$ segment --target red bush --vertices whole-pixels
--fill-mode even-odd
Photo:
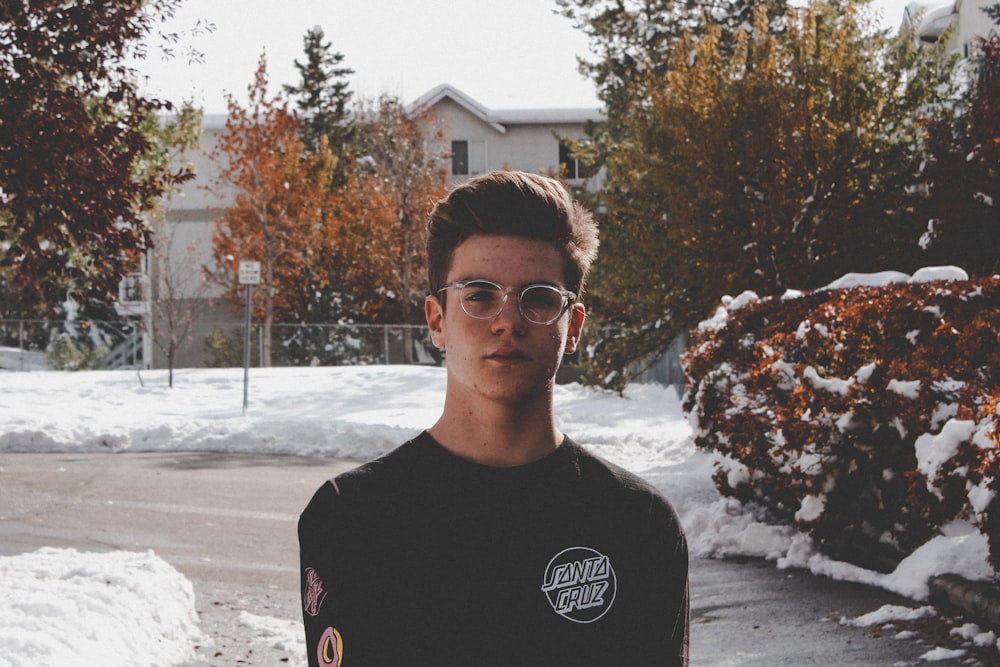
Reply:
[[[715,481],[722,494],[763,505],[776,516],[810,532],[824,551],[834,552],[846,533],[865,539],[873,546],[902,556],[928,540],[941,526],[957,518],[971,521],[989,536],[993,568],[1000,569],[1000,471],[1000,435],[1000,278],[971,280],[895,283],[887,286],[832,289],[761,299],[748,294],[734,300],[693,333],[693,345],[683,361],[689,379],[684,408],[692,415],[696,446],[725,454],[727,461],[716,470]]]

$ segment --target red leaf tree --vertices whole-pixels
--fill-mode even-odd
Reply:
[[[158,18],[173,13],[178,0],[121,0],[114,2],[79,0],[73,3],[3,2],[0,8],[0,317],[55,310],[68,296],[82,302],[89,298],[106,304],[115,302],[119,280],[151,244],[151,231],[146,216],[169,186],[192,176],[188,170],[173,171],[165,165],[150,169],[146,163],[154,149],[145,125],[151,116],[170,106],[165,102],[140,96],[127,58],[139,40],[151,31]]]
[[[261,262],[261,283],[254,293],[253,313],[263,320],[262,340],[263,366],[271,364],[271,329],[275,322],[304,322],[314,294],[327,284],[326,262],[331,235],[329,227],[337,222],[325,214],[331,203],[331,180],[336,162],[324,141],[317,152],[308,152],[298,137],[298,122],[281,95],[269,96],[266,58],[262,56],[253,82],[249,87],[249,105],[244,109],[230,97],[227,130],[212,153],[212,159],[222,163],[218,181],[235,189],[235,202],[218,220],[214,237],[215,279],[226,287],[228,297],[235,303],[242,303],[242,288],[237,283],[236,268],[240,260]]]

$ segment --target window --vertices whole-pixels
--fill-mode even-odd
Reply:
[[[583,177],[580,173],[578,162],[571,154],[570,147],[560,140],[559,145],[559,154],[558,158],[560,175],[568,180],[573,180]]]
[[[452,151],[452,174],[473,176],[485,173],[486,169],[486,142],[481,140],[456,140],[451,143]]]

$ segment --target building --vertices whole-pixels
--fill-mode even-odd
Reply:
[[[573,188],[595,190],[600,187],[600,176],[585,180],[578,164],[570,157],[565,139],[584,139],[587,123],[602,121],[604,117],[599,109],[534,109],[488,110],[460,91],[446,84],[434,88],[414,102],[413,107],[430,109],[443,127],[451,159],[450,170],[452,187],[487,171],[508,169],[564,176]]]
[[[983,10],[997,3],[997,0],[916,0],[905,7],[900,29],[906,29],[915,25],[917,40],[923,43],[936,43],[947,28],[956,27],[949,39],[948,50],[953,53],[959,53],[965,59],[975,54],[976,40],[997,31],[998,27]]]

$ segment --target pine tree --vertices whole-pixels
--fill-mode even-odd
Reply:
[[[300,82],[297,86],[285,85],[284,90],[287,95],[297,99],[296,108],[300,114],[300,137],[309,152],[318,152],[321,140],[325,137],[329,148],[339,159],[338,174],[341,178],[352,153],[356,131],[350,115],[348,106],[352,96],[347,79],[355,70],[341,66],[345,56],[339,52],[332,52],[332,43],[324,41],[324,31],[317,25],[308,31],[303,39],[306,62],[295,60],[294,64],[300,75]]]

